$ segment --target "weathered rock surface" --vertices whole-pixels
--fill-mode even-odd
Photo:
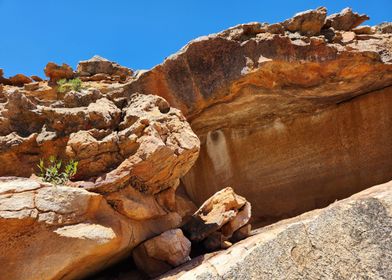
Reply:
[[[179,268],[173,272],[159,279],[263,279],[388,279],[392,273],[392,257],[390,253],[392,249],[392,181],[369,189],[344,200],[335,203],[326,208],[309,212],[295,218],[286,220],[259,230],[255,235],[233,246],[228,250],[213,254],[202,256]]]
[[[223,189],[215,194],[205,202],[203,204],[192,216],[188,222],[184,224],[183,228],[190,240],[196,242],[203,242],[204,247],[209,251],[212,251],[232,245],[227,242],[233,235],[237,231],[248,223],[251,217],[251,205],[246,199],[234,193],[233,189],[229,187]]]
[[[92,58],[88,60],[79,62],[77,69],[77,74],[83,77],[86,76],[92,76],[89,80],[103,80],[108,79],[108,76],[103,75],[105,74],[111,76],[118,76],[121,80],[125,80],[130,77],[133,73],[131,69],[125,67],[101,57],[96,55]]]
[[[321,7],[315,10],[310,10],[306,11],[296,14],[293,18],[289,19],[282,23],[286,30],[293,32],[298,32],[303,35],[313,36],[319,34],[321,30],[325,23],[327,12],[326,8]]]
[[[133,258],[137,266],[151,277],[155,277],[168,271],[174,267],[178,266],[190,260],[191,242],[185,237],[180,229],[172,229],[144,242],[133,250]]]
[[[326,24],[326,28],[331,27],[335,29],[335,30],[339,30],[348,31],[356,27],[370,18],[366,15],[359,15],[358,13],[354,13],[351,8],[345,8],[339,13],[333,14],[327,17]]]
[[[0,178],[0,231],[0,251],[6,251],[12,248],[12,254],[0,258],[0,265],[8,268],[4,279],[78,279],[99,270],[131,254],[131,250],[140,243],[167,230],[180,227],[183,223],[182,218],[191,214],[195,206],[178,188],[181,178],[191,167],[197,158],[200,142],[179,110],[171,107],[162,97],[125,92],[122,84],[114,80],[109,82],[83,82],[81,90],[59,93],[53,83],[41,82],[26,84],[24,88],[6,85],[1,87],[0,104],[0,176],[19,176],[28,177],[37,172],[36,166],[40,159],[47,159],[51,156],[79,161],[78,170],[73,182],[68,182],[66,186],[55,186],[26,179]],[[56,72],[51,77],[52,82],[64,77],[64,73]],[[55,71],[66,70],[61,67],[54,67]]]
[[[2,177],[0,181],[0,250],[8,254],[0,254],[0,265],[8,268],[3,270],[0,279],[30,280],[41,279],[78,279],[93,272],[100,270],[127,255],[137,244],[166,230],[180,226],[181,218],[175,211],[158,218],[144,219],[128,219],[113,209],[106,201],[104,196],[78,188],[66,186],[56,186],[30,179],[11,177]]]
[[[16,74],[16,75],[9,78],[10,83],[15,86],[19,86],[19,87],[32,82],[32,79],[23,74]]]
[[[0,264],[3,268],[0,279],[75,279],[97,270],[101,266],[105,266],[114,261],[124,254],[136,240],[131,240],[134,229],[129,226],[121,216],[111,209],[102,196],[82,189],[51,185],[27,179],[6,177],[0,179],[0,251]]]
[[[282,33],[268,31],[265,24],[251,23],[232,28],[226,31],[196,39],[149,71],[141,73],[136,80],[129,83],[126,90],[130,92],[136,91],[163,96],[172,105],[181,109],[190,121],[192,127],[201,140],[201,150],[199,160],[183,180],[186,189],[191,198],[199,205],[224,186],[233,186],[237,193],[249,199],[253,206],[253,215],[258,223],[266,223],[298,214],[316,207],[324,207],[335,200],[392,178],[392,117],[390,108],[392,103],[392,36],[388,33],[363,34],[323,27],[319,36],[303,36],[297,32],[293,33],[287,30]],[[303,25],[312,25],[312,20],[303,15]],[[358,17],[354,14],[355,24],[359,24]],[[336,17],[342,24],[347,20]]]

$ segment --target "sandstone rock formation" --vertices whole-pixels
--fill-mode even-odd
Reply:
[[[109,262],[113,262],[126,252],[130,242],[133,229],[128,226],[124,218],[114,212],[102,196],[82,189],[60,186],[56,186],[27,179],[7,177],[3,177],[0,181],[0,251],[0,263],[3,268],[0,279],[72,279],[79,278],[90,272],[97,270],[99,266],[105,265]]]
[[[133,248],[140,243],[165,231],[182,226],[182,218],[195,208],[186,196],[177,192],[181,177],[189,170],[197,158],[199,149],[199,141],[180,111],[172,107],[162,97],[135,93],[124,93],[123,85],[112,79],[111,83],[85,82],[79,92],[71,91],[63,93],[56,92],[56,86],[42,82],[26,84],[24,88],[5,85],[0,98],[0,176],[17,176],[28,177],[37,172],[36,166],[40,159],[47,159],[51,156],[79,161],[78,171],[73,181],[66,186],[54,186],[31,179],[4,177],[0,179],[1,207],[0,226],[1,230],[0,251],[6,251],[12,248],[12,254],[0,257],[0,265],[7,268],[6,279],[79,279],[105,267],[130,254]],[[54,82],[64,75],[55,69],[57,74],[49,75]]]
[[[225,248],[250,234],[250,202],[255,225],[260,226],[324,206],[373,185],[390,180],[392,176],[392,24],[384,23],[374,27],[357,26],[368,18],[346,9],[328,17],[325,7],[297,14],[291,19],[272,24],[252,22],[195,40],[151,70],[136,72],[100,57],[80,62],[75,73],[70,66],[49,63],[45,69],[49,82],[36,77],[18,76],[5,78],[0,68],[0,176],[29,177],[36,172],[36,163],[53,155],[63,159],[73,159],[79,162],[78,174],[65,186],[54,186],[32,179],[10,177],[0,178],[0,250],[11,253],[0,256],[0,267],[7,267],[5,279],[73,279],[83,277],[131,254],[132,249],[140,244],[135,254],[140,266],[153,261],[152,274],[171,268],[188,258],[188,244],[178,230],[161,233],[183,226],[185,234],[210,250]],[[390,184],[361,194],[327,208],[267,228],[258,235],[208,260],[218,271],[207,263],[178,277],[235,278],[264,277],[268,279],[284,275],[289,278],[346,277],[349,272],[382,278],[392,270],[389,266],[390,198]],[[57,80],[76,78],[82,80],[81,88],[61,92],[57,90]],[[206,199],[223,187],[232,185],[235,190],[225,189],[203,204]],[[180,240],[180,247],[168,247],[172,239]],[[197,209],[187,196],[200,207],[192,218],[187,217]],[[351,244],[359,253],[346,249],[345,244]],[[232,254],[235,262],[228,260],[227,253]],[[251,271],[248,264],[255,265],[255,270]]]
[[[233,189],[229,187],[216,193],[203,204],[183,227],[184,230],[191,241],[199,242],[203,241],[203,245],[207,250],[211,251],[230,246],[231,245],[228,241],[237,230],[247,225],[251,217],[251,205],[246,199],[234,193]]]
[[[392,103],[392,37],[391,33],[359,34],[346,29],[354,27],[366,18],[348,10],[329,18],[339,30],[320,24],[325,9],[319,9],[298,14],[291,20],[272,25],[256,23],[243,24],[222,32],[198,38],[154,68],[141,74],[127,86],[127,91],[161,95],[173,106],[182,110],[201,141],[201,150],[199,159],[183,181],[189,195],[199,205],[223,186],[233,186],[236,192],[249,199],[253,206],[253,214],[258,224],[265,224],[318,207],[323,207],[334,201],[373,185],[387,181],[392,178],[392,129],[392,117],[390,108]],[[314,28],[314,32],[298,34],[305,28]],[[290,22],[297,27],[288,30]]]
[[[354,13],[351,8],[345,8],[339,13],[333,14],[327,17],[326,22],[326,26],[327,28],[331,27],[336,30],[339,30],[348,31],[356,27],[370,18],[366,15],[359,15],[358,13]]]
[[[180,265],[190,260],[191,242],[185,237],[180,229],[174,229],[165,232],[143,243],[134,249],[133,254],[133,258],[137,266],[151,277],[156,277],[168,271],[172,268]]]
[[[392,249],[392,181],[369,189],[344,200],[335,203],[326,208],[309,212],[295,218],[286,220],[259,230],[257,234],[237,244],[225,251],[200,257],[181,267],[170,274],[159,279],[263,279],[388,279],[392,273],[392,257],[390,253]]]
[[[285,29],[291,32],[298,32],[302,35],[306,35],[311,36],[320,34],[320,32],[323,27],[325,23],[327,12],[326,8],[322,7],[315,10],[311,10],[303,12],[296,14],[293,18],[289,19],[282,23]]]
[[[132,70],[116,63],[96,55],[92,58],[88,60],[79,62],[77,69],[77,74],[82,77],[90,77],[84,80],[101,80],[108,79],[108,77],[113,77],[117,76],[121,80],[125,80],[132,75]]]

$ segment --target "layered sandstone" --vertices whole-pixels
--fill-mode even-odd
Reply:
[[[293,18],[275,24],[257,23],[242,24],[216,34],[198,38],[151,70],[136,72],[97,56],[81,62],[75,72],[69,65],[49,63],[45,69],[49,81],[20,74],[5,79],[0,68],[0,176],[8,176],[0,179],[0,250],[11,253],[0,257],[0,265],[7,268],[5,279],[75,279],[83,277],[129,255],[138,244],[139,267],[149,262],[157,264],[151,275],[182,263],[189,253],[189,244],[177,228],[184,225],[196,208],[186,195],[201,207],[193,217],[200,222],[196,227],[183,226],[191,240],[203,242],[213,249],[229,247],[228,240],[239,240],[249,235],[250,202],[255,225],[266,224],[316,208],[322,207],[370,186],[390,180],[392,176],[392,24],[386,23],[372,27],[359,25],[369,17],[347,10],[328,16],[325,7],[296,14]],[[332,206],[267,228],[260,234],[211,259],[211,263],[192,270],[179,277],[217,278],[222,277],[310,277],[337,275],[344,278],[350,273],[369,273],[376,278],[390,272],[389,265],[379,265],[378,260],[387,254],[390,228],[390,184],[374,189]],[[29,177],[37,172],[36,163],[51,156],[79,161],[78,174],[65,186],[54,186],[35,179],[18,178],[9,176]],[[56,84],[59,79],[81,79],[81,88],[60,92]],[[226,195],[228,189],[221,190],[222,198],[208,197],[230,185],[239,196]],[[358,256],[344,248],[348,243],[358,250]],[[181,246],[169,247],[172,240],[179,240]],[[375,244],[370,251],[363,249],[369,244]],[[332,262],[340,271],[331,271]],[[235,256],[234,261],[228,260],[227,254]]]
[[[91,69],[106,71],[109,64],[116,67],[117,72],[103,73],[109,77],[99,81],[88,81],[89,76],[85,74],[86,81],[82,82],[81,89],[59,92],[55,83],[58,79],[74,78],[80,75],[67,66],[48,65],[46,72],[51,79],[49,83],[43,80],[35,84],[5,85],[0,95],[0,177],[0,190],[0,251],[10,253],[0,256],[0,266],[8,268],[1,274],[0,279],[79,279],[103,268],[131,254],[132,249],[140,243],[165,231],[182,226],[182,218],[192,212],[194,207],[187,197],[177,191],[181,178],[191,167],[198,157],[199,141],[180,111],[172,107],[162,97],[135,93],[124,95],[123,78],[119,82],[115,76],[120,71],[130,74],[118,65],[104,60],[95,60]],[[78,170],[72,182],[58,186],[42,182],[34,176],[40,159],[46,161],[52,155],[64,161],[70,159],[78,161]]]
[[[366,20],[367,16],[357,14],[348,9],[328,17],[324,8],[298,13],[291,19],[275,24],[253,23],[239,25],[219,33],[198,38],[154,68],[142,74],[126,88],[131,92],[136,91],[163,96],[171,104],[184,112],[201,141],[201,150],[199,159],[183,181],[189,195],[198,205],[224,186],[233,186],[236,192],[249,199],[253,206],[253,213],[259,223],[263,224],[319,207],[323,207],[334,201],[375,184],[392,179],[392,129],[392,116],[390,108],[392,104],[392,35],[385,24],[361,32],[359,24]]]

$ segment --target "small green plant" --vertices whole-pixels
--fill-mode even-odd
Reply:
[[[57,160],[55,156],[50,156],[48,165],[46,166],[44,161],[42,158],[37,166],[41,172],[37,175],[45,182],[53,183],[54,185],[63,184],[70,180],[76,174],[77,170],[78,162],[73,160],[70,160],[67,165],[62,168],[62,160]]]
[[[80,91],[82,88],[82,81],[78,78],[74,78],[76,79],[71,79],[69,80],[65,79],[61,79],[57,82],[58,88],[57,86],[57,91],[61,93],[64,93],[72,90],[76,91]]]

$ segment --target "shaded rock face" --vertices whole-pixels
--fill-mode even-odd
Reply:
[[[173,230],[166,231],[159,235],[151,239],[144,242],[133,250],[133,258],[137,266],[150,277],[155,277],[164,273],[175,267],[180,265],[190,260],[191,242],[185,237],[180,229],[171,229]]]
[[[315,208],[325,206],[337,199],[342,198],[375,184],[387,181],[392,177],[391,160],[392,151],[391,138],[392,116],[390,111],[392,78],[392,37],[390,33],[358,34],[350,30],[365,18],[347,10],[328,19],[335,22],[337,30],[327,25],[327,20],[321,25],[325,10],[319,9],[298,14],[293,19],[273,25],[254,23],[240,25],[220,33],[198,38],[154,68],[139,75],[137,79],[127,85],[126,90],[160,95],[184,112],[201,141],[201,150],[199,159],[183,181],[189,195],[199,205],[223,186],[233,186],[236,192],[249,199],[253,206],[253,215],[259,223],[267,223]],[[317,20],[317,29],[309,33],[299,31],[306,26],[314,26]],[[298,26],[289,30],[289,23]]]
[[[220,253],[208,255],[196,259],[168,275],[159,279],[278,279],[388,279],[392,273],[392,258],[390,254],[392,246],[392,181],[369,189],[344,200],[335,203],[324,209],[312,211],[295,218],[283,221],[260,230],[253,236]]]

